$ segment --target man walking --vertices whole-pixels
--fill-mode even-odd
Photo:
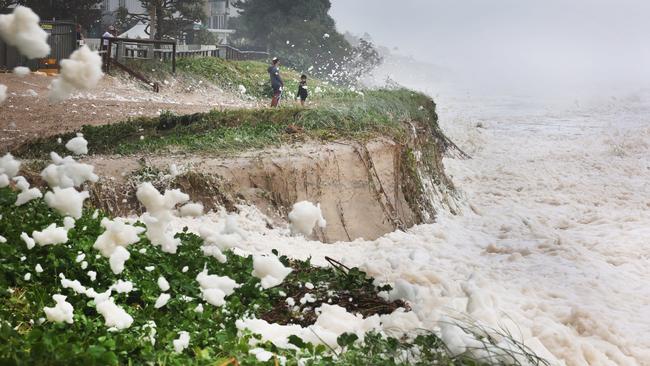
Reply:
[[[273,96],[271,104],[271,107],[277,107],[279,104],[284,86],[284,83],[280,75],[279,69],[279,65],[280,61],[277,57],[273,57],[272,64],[268,69],[270,77],[271,84],[273,91]]]

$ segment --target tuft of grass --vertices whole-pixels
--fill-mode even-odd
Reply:
[[[425,125],[430,129],[437,128],[437,117],[434,102],[427,96],[404,89],[367,91],[364,95],[348,94],[331,97],[314,108],[288,107],[269,109],[240,109],[208,112],[185,116],[178,116],[165,112],[158,117],[143,117],[109,125],[82,127],[81,131],[89,142],[89,154],[125,154],[171,152],[203,152],[227,154],[244,150],[274,146],[300,138],[324,139],[343,138],[361,139],[380,135],[403,141],[409,132],[406,122],[415,122]],[[57,143],[57,138],[64,140],[74,137],[74,132],[45,138],[24,144],[13,152],[17,156],[31,158],[46,158],[50,150],[66,154],[64,146]],[[299,134],[287,132],[290,126],[301,130]]]

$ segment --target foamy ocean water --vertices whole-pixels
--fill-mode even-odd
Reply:
[[[408,299],[424,328],[439,331],[442,323],[455,319],[473,319],[483,326],[507,332],[556,365],[650,365],[650,93],[615,98],[598,98],[578,100],[542,100],[535,98],[492,97],[437,97],[441,126],[458,145],[473,157],[469,160],[445,159],[447,171],[463,195],[461,216],[440,211],[436,224],[418,226],[406,232],[394,232],[376,240],[329,245],[289,236],[287,229],[268,229],[261,214],[253,208],[243,206],[237,222],[249,234],[241,246],[245,251],[267,253],[274,249],[292,257],[303,258],[312,257],[314,263],[325,265],[324,256],[332,256],[349,265],[360,266],[380,281],[395,284],[392,296]],[[225,213],[214,213],[199,219],[179,219],[177,229],[186,226],[195,231],[202,225],[224,222]],[[447,335],[446,343],[463,348],[461,344]]]

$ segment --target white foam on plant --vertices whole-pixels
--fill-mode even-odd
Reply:
[[[248,330],[261,336],[262,340],[272,342],[276,347],[287,349],[296,349],[294,345],[289,342],[289,336],[296,336],[307,342],[317,345],[322,344],[334,350],[341,349],[337,342],[337,338],[344,333],[356,334],[362,343],[367,332],[381,330],[380,318],[376,315],[367,318],[349,313],[343,308],[337,305],[322,304],[317,310],[319,315],[315,323],[311,326],[304,328],[299,325],[282,325],[270,323],[259,319],[242,319],[236,321],[236,325],[239,330]]]
[[[66,301],[66,296],[60,294],[56,294],[52,296],[52,297],[57,304],[53,307],[44,307],[44,311],[46,315],[47,320],[58,323],[67,322],[65,323],[72,324],[73,322],[73,313],[74,309],[72,305]]]
[[[92,248],[99,250],[103,256],[109,258],[113,253],[117,247],[126,247],[129,245],[137,243],[140,240],[139,235],[146,230],[142,227],[129,225],[119,219],[111,220],[107,218],[102,218],[101,225],[105,230],[96,240]]]
[[[0,15],[0,37],[8,44],[17,48],[20,53],[30,59],[46,57],[50,52],[50,47],[47,41],[48,35],[39,25],[40,18],[30,8],[22,6],[17,6],[11,14],[4,14]]]
[[[0,157],[0,176],[4,175],[6,180],[4,185],[0,184],[0,188],[7,186],[10,182],[7,180],[14,178],[19,173],[21,163],[16,159],[9,153],[6,153],[4,156]]]
[[[179,336],[178,338],[173,340],[173,346],[176,353],[180,353],[184,350],[189,346],[190,338],[190,334],[186,331],[180,331],[179,334],[178,332]]]
[[[169,290],[170,286],[169,283],[164,276],[159,276],[158,281],[157,279],[157,284],[161,291],[165,292]]]
[[[90,165],[76,162],[72,157],[68,156],[64,158],[52,151],[50,154],[53,163],[47,166],[41,173],[41,177],[47,182],[50,187],[58,187],[62,188],[79,187],[86,181],[97,182],[99,178],[94,172],[94,167]]]
[[[308,201],[302,201],[294,204],[292,210],[288,216],[289,220],[291,223],[291,229],[293,233],[300,234],[307,236],[311,235],[314,228],[317,224],[321,228],[326,228],[326,222],[322,215],[320,204],[315,205]]]
[[[61,286],[64,288],[69,288],[73,290],[76,294],[84,294],[87,292],[87,288],[81,284],[78,280],[70,280],[66,278],[61,278]]]
[[[64,188],[54,186],[50,192],[46,192],[44,200],[48,206],[56,210],[63,215],[68,215],[75,219],[81,218],[82,214],[84,200],[90,197],[87,191],[78,192],[74,187]]]
[[[63,244],[68,241],[68,230],[63,227],[57,227],[56,223],[53,223],[41,231],[33,231],[32,236],[34,242],[40,246]]]
[[[119,274],[123,271],[125,267],[125,263],[130,257],[130,252],[122,246],[117,246],[112,253],[109,258],[109,262],[111,270],[115,274]]]
[[[221,306],[225,304],[225,297],[231,295],[235,289],[240,287],[240,285],[230,278],[226,276],[209,275],[207,269],[205,269],[197,275],[196,279],[199,284],[203,299],[210,304],[216,306]]]
[[[28,250],[33,248],[36,245],[35,240],[26,233],[24,232],[22,232],[20,236],[20,239],[25,243]]]
[[[20,190],[15,203],[16,206],[21,206],[35,199],[43,197],[42,192],[37,188],[30,188],[30,185],[25,178],[21,176],[17,176],[12,179],[16,182],[16,187]]]
[[[161,293],[157,299],[156,300],[154,306],[157,309],[164,307],[167,304],[171,297],[171,295],[166,293]]]
[[[153,245],[160,246],[162,251],[175,254],[180,243],[180,239],[174,237],[174,233],[170,231],[170,224],[174,216],[174,209],[176,205],[184,203],[189,200],[189,196],[177,189],[173,190],[167,190],[164,194],[160,194],[151,183],[147,182],[141,184],[138,188],[136,194],[137,198],[145,207],[147,211],[141,218],[147,228],[146,235]]]
[[[253,258],[253,269],[252,275],[260,279],[261,281],[262,288],[266,289],[280,285],[292,270],[291,268],[285,267],[275,255],[264,256],[258,255]]]
[[[65,145],[66,149],[77,155],[83,155],[88,154],[88,142],[81,133],[77,133],[76,137],[69,140]]]
[[[121,307],[115,304],[113,297],[103,296],[96,296],[95,299],[97,312],[103,316],[105,320],[105,326],[111,328],[118,330],[128,329],[133,324],[133,318]],[[110,289],[107,294],[110,295]]]
[[[73,217],[67,216],[65,216],[63,221],[63,225],[67,230],[74,228],[75,224],[75,220]]]
[[[102,57],[96,52],[84,45],[72,53],[69,59],[65,59],[60,62],[60,72],[58,77],[52,83],[50,87],[49,99],[53,102],[58,102],[68,98],[74,91],[82,91],[91,89],[96,86],[103,76],[102,67]]]
[[[110,287],[110,289],[117,292],[118,293],[129,293],[135,289],[134,284],[130,281],[124,281],[120,279]]]

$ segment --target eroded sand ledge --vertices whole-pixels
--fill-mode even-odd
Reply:
[[[325,242],[348,241],[360,238],[374,239],[397,229],[405,229],[419,223],[432,222],[438,209],[456,210],[455,191],[442,170],[431,175],[431,167],[442,167],[441,163],[425,164],[415,161],[422,153],[385,138],[378,138],[364,143],[347,141],[302,144],[242,153],[236,157],[187,156],[97,157],[86,159],[104,179],[92,188],[93,203],[115,215],[127,215],[140,212],[139,204],[134,196],[134,186],[139,179],[145,179],[145,172],[158,172],[153,180],[161,188],[180,188],[191,196],[192,200],[202,202],[208,210],[223,206],[232,211],[238,203],[253,204],[275,221],[271,225],[282,223],[294,203],[303,200],[320,203],[328,224],[326,229],[315,232],[314,238]],[[176,164],[182,173],[175,177],[168,175],[170,164]]]

